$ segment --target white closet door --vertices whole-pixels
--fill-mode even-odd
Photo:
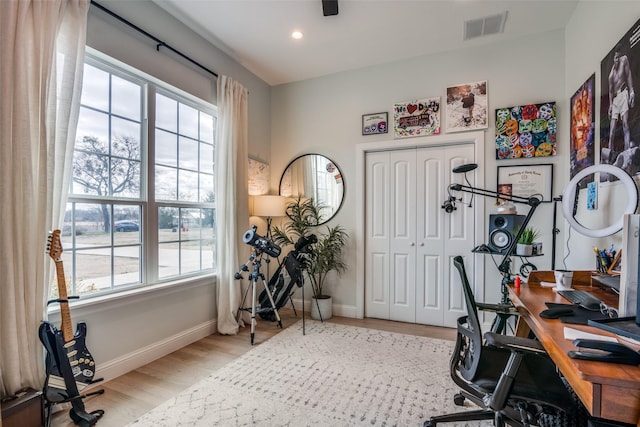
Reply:
[[[414,150],[399,150],[390,153],[390,226],[390,319],[407,322],[415,322],[416,266],[416,159]]]
[[[482,197],[475,197],[471,206],[466,202],[472,201],[466,192],[462,204],[457,204],[458,208],[449,215],[442,211],[445,216],[444,226],[446,233],[445,255],[447,262],[447,276],[444,282],[444,326],[455,327],[457,318],[466,313],[463,292],[458,273],[453,264],[453,259],[460,254],[464,259],[465,266],[472,288],[475,288],[473,273],[475,270],[474,257],[470,250],[476,246],[475,237],[476,226],[474,206],[485,202]],[[459,145],[447,149],[445,170],[447,174],[446,185],[454,183],[468,185],[464,180],[465,174],[451,172],[455,167],[475,162],[474,149],[472,145]],[[469,171],[466,175],[471,186],[475,186],[474,173]],[[457,193],[459,198],[461,193]]]
[[[366,167],[365,171],[367,179],[366,188],[366,222],[365,287],[365,317],[389,319],[390,308],[389,293],[390,285],[389,260],[390,222],[389,215],[390,198],[389,191],[390,183],[389,152],[375,152],[366,154]]]
[[[464,313],[462,292],[457,273],[451,260],[458,255],[465,256],[467,271],[473,272],[473,259],[469,251],[474,245],[474,210],[458,203],[458,209],[449,215],[440,208],[447,195],[447,188],[452,183],[463,183],[464,175],[451,173],[454,167],[474,161],[474,145],[457,145],[446,147],[437,147],[366,153],[366,177],[365,210],[366,214],[365,273],[365,316],[408,322],[454,327],[457,318]]]
[[[416,323],[443,326],[444,294],[444,284],[447,280],[445,245],[446,236],[445,227],[445,213],[441,206],[446,197],[446,178],[445,150],[441,149],[421,149],[417,151],[417,191],[419,202],[417,213],[417,232],[418,236],[417,257],[418,269],[416,273],[417,286],[416,293]]]
[[[459,276],[453,265],[453,258],[458,255],[465,256],[468,271],[473,272],[473,257],[466,257],[474,241],[474,209],[458,203],[456,210],[449,214],[441,208],[442,202],[448,198],[447,188],[452,183],[463,183],[464,174],[452,174],[452,169],[463,164],[472,163],[474,158],[474,147],[470,145],[457,145],[452,147],[426,148],[417,150],[417,199],[419,203],[417,214],[417,231],[418,237],[417,250],[416,291],[416,323],[454,327],[457,318],[465,312],[462,291],[459,281]]]

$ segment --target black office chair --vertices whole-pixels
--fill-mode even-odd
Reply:
[[[535,340],[487,332],[484,341],[479,321],[476,303],[466,273],[462,256],[456,256],[453,263],[459,272],[464,292],[468,315],[458,318],[456,345],[450,363],[451,378],[462,390],[453,398],[456,405],[463,405],[466,398],[478,405],[482,409],[436,416],[423,423],[426,427],[446,422],[494,419],[494,425],[500,427],[505,425],[526,426],[530,425],[555,426],[586,425],[586,411],[577,398],[560,377],[555,366],[539,342]]]

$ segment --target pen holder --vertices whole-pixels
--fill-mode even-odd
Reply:
[[[616,264],[619,258],[613,257],[607,254],[596,254],[596,270],[600,273],[605,274],[609,274],[609,271],[612,265]]]
[[[596,255],[596,270],[599,273],[603,274],[607,274],[608,267],[606,266],[606,262],[607,262],[600,254]]]

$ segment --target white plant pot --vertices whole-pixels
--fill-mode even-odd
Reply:
[[[526,256],[531,256],[533,252],[533,245],[526,245],[518,243],[516,249],[516,253],[517,255]]]
[[[329,320],[332,316],[332,297],[329,297],[323,298],[318,298],[312,297],[311,302],[311,318],[315,320]]]

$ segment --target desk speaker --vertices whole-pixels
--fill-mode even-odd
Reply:
[[[524,222],[526,215],[502,214],[490,214],[488,246],[493,251],[504,255],[513,241],[518,231]]]

